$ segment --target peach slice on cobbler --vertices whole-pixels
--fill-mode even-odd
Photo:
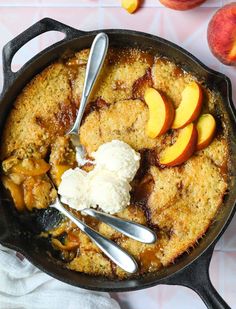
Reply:
[[[202,97],[203,99],[201,87],[195,82],[190,82],[185,88],[182,93],[182,97],[180,105],[178,107],[175,112],[175,118],[173,123],[172,126],[173,129],[177,129],[182,128],[197,119],[201,111],[202,103]]]
[[[174,117],[175,112],[171,102],[163,95],[153,88],[148,88],[145,92],[144,98],[149,108],[149,118],[146,129],[146,133],[148,137],[154,138],[163,134],[167,132],[170,128],[172,124]]]
[[[211,114],[202,114],[198,120],[196,127],[197,127],[198,135],[197,150],[200,150],[207,147],[211,142],[214,137],[214,136],[216,129],[216,122],[214,118]]]
[[[161,165],[170,166],[176,166],[181,164],[188,160],[192,155],[194,152],[196,148],[197,140],[197,130],[194,124],[192,123],[180,130],[179,129],[179,134],[176,141],[173,145],[169,146],[161,152],[160,156],[159,161]]]

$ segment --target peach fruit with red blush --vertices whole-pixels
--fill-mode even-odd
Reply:
[[[160,0],[161,3],[165,6],[172,9],[177,10],[188,10],[200,5],[201,4],[207,0]]]
[[[209,46],[213,54],[218,60],[227,65],[236,66],[236,2],[233,3],[226,5],[217,11],[212,18],[208,26],[207,37]]]

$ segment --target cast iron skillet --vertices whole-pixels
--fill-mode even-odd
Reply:
[[[225,76],[208,68],[197,59],[186,51],[170,42],[158,37],[134,31],[122,30],[104,30],[109,36],[111,45],[121,47],[137,47],[155,53],[161,54],[178,63],[189,72],[205,81],[209,88],[216,89],[220,92],[224,102],[226,112],[228,116],[228,124],[230,136],[230,145],[233,164],[231,173],[230,188],[223,205],[216,219],[209,229],[205,237],[200,241],[198,246],[189,254],[184,254],[172,265],[157,273],[152,273],[138,278],[119,281],[77,273],[63,268],[55,263],[54,259],[47,254],[44,245],[30,232],[25,233],[25,227],[20,221],[14,210],[12,202],[7,198],[6,193],[1,186],[0,199],[0,243],[21,253],[38,268],[56,278],[72,285],[92,290],[113,292],[138,290],[159,284],[182,285],[191,288],[198,293],[209,308],[219,309],[229,307],[212,286],[209,276],[209,265],[215,244],[227,227],[233,216],[236,197],[236,138],[235,134],[236,122],[236,112],[231,97],[231,84],[229,79]],[[0,130],[2,130],[7,115],[17,95],[27,83],[38,73],[65,52],[78,50],[89,47],[94,37],[100,31],[85,32],[77,30],[52,19],[45,18],[35,24],[8,43],[3,50],[3,61],[4,85],[0,100]],[[16,52],[26,43],[40,34],[52,30],[59,31],[65,33],[65,38],[36,55],[17,72],[13,73],[11,69],[11,61]]]

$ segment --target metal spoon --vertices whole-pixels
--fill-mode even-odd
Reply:
[[[135,273],[138,269],[137,261],[131,256],[114,242],[108,239],[90,227],[80,220],[66,209],[61,202],[58,195],[54,203],[50,205],[50,206],[55,208],[62,213],[77,225],[95,244],[109,257],[112,261],[123,269],[127,272],[131,273]]]
[[[122,219],[93,209],[87,208],[83,210],[82,209],[82,214],[84,213],[97,219],[109,225],[120,232],[129,237],[141,242],[146,243],[154,243],[157,239],[156,234],[151,230],[145,226],[142,225],[128,220]]]
[[[76,157],[79,165],[82,166],[89,161],[85,159],[85,151],[83,147],[80,142],[79,134],[79,130],[81,122],[88,100],[103,64],[107,53],[109,42],[108,36],[104,33],[99,33],[95,38],[92,44],[87,64],[85,78],[83,90],[80,104],[77,116],[74,124],[71,130],[67,133],[71,138],[71,140],[76,150]]]

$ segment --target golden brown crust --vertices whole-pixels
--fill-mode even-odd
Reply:
[[[6,123],[2,138],[1,159],[6,158],[19,148],[27,149],[28,145],[32,143],[34,145],[39,146],[50,143],[51,138],[60,131],[60,124],[54,116],[62,110],[60,105],[70,100],[71,92],[67,71],[64,65],[60,63],[54,63],[33,79],[23,90],[16,100]],[[50,127],[46,126],[51,123]]]
[[[154,88],[155,88],[164,93],[171,101],[176,108],[180,104],[182,91],[188,83],[194,79],[191,75],[186,73],[172,62],[158,58],[155,62],[152,68],[152,75]]]
[[[220,168],[213,163],[207,156],[200,156],[196,155],[189,159],[185,164],[180,167],[160,169],[152,166],[151,173],[155,182],[154,189],[148,201],[148,206],[152,223],[159,226],[162,229],[166,229],[170,232],[171,236],[169,241],[163,249],[163,256],[161,259],[162,264],[166,265],[173,261],[176,256],[187,250],[190,245],[195,243],[197,239],[204,234],[215,215],[222,202],[222,200],[227,188],[227,184],[221,174]]]
[[[112,271],[111,262],[105,257],[100,253],[91,251],[87,251],[86,254],[81,254],[74,258],[68,265],[69,269],[93,275],[95,274],[98,275],[111,277],[112,275]]]
[[[145,53],[136,49],[129,49],[115,52],[110,49],[105,64],[100,76],[99,81],[96,86],[91,97],[91,101],[96,101],[97,98],[101,98],[109,104],[122,100],[132,98],[133,94],[133,85],[136,80],[144,75],[152,62],[152,57]],[[77,103],[81,97],[83,87],[83,83],[85,75],[85,70],[88,57],[88,50],[84,50],[76,54],[76,57],[79,64],[76,78],[73,84],[73,98]]]
[[[38,176],[36,177],[27,177],[23,183],[24,196],[25,206],[26,206],[28,210],[32,210],[34,208],[40,209],[49,207],[47,206],[52,203],[56,197],[56,192],[54,188],[52,188],[50,181],[47,176]]]
[[[80,135],[81,141],[90,155],[92,151],[96,151],[101,144],[116,139],[122,140],[132,146],[135,150],[139,150],[143,148],[154,148],[162,138],[156,139],[152,139],[146,136],[144,128],[148,119],[148,109],[145,103],[137,99],[135,100],[123,100],[109,106],[93,112],[88,115],[80,130]]]

